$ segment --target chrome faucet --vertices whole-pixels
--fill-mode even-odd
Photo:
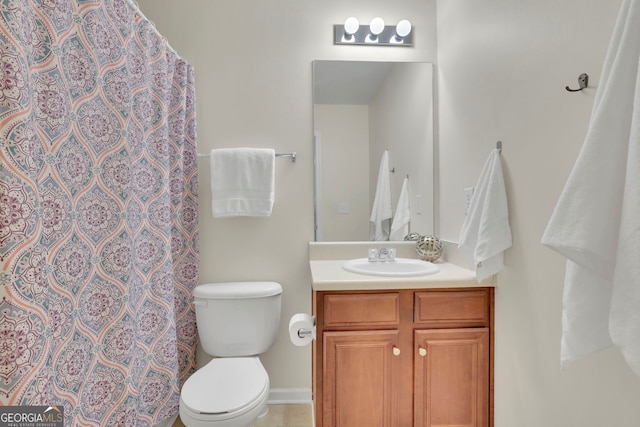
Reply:
[[[380,247],[382,248],[369,248],[368,253],[368,258],[369,262],[390,262],[395,261],[396,249],[394,248]]]

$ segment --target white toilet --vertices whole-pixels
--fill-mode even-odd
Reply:
[[[203,284],[196,287],[193,292],[199,337],[203,350],[214,358],[206,365],[195,372],[183,385],[180,402],[180,418],[187,427],[253,427],[258,418],[266,414],[269,389],[269,378],[257,355],[266,351],[276,339],[280,321],[282,286],[274,282],[232,282]]]

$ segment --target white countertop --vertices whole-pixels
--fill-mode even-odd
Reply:
[[[410,258],[416,258],[415,243],[411,242],[309,242],[309,261],[312,278],[312,289],[316,291],[339,290],[369,290],[402,289],[464,288],[483,287],[495,287],[495,276],[488,278],[481,283],[477,282],[475,272],[443,260],[439,260],[434,263],[440,268],[439,272],[431,275],[412,277],[387,277],[359,274],[346,271],[342,268],[342,264],[349,259],[366,257],[367,248],[380,246],[395,247],[397,251],[397,257]]]
[[[341,267],[345,260],[326,260],[309,260],[312,277],[312,287],[315,291],[338,290],[369,290],[392,289],[411,289],[477,287],[494,287],[495,283],[492,277],[479,284],[473,271],[455,265],[447,262],[434,262],[441,269],[438,273],[430,275],[413,277],[384,277],[359,274],[346,271]]]

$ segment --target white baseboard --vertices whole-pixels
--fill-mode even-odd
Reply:
[[[290,388],[286,389],[282,388],[270,388],[268,402],[270,404],[307,404],[312,403],[312,393],[310,388]]]

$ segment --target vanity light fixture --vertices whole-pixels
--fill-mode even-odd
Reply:
[[[374,18],[369,25],[361,25],[356,17],[349,17],[344,24],[334,25],[334,44],[370,45],[371,46],[413,46],[413,37],[412,26],[409,20],[403,19],[394,26],[385,25],[384,20],[379,17]]]

